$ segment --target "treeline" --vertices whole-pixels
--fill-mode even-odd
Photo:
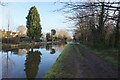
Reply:
[[[42,34],[43,35],[39,38],[35,38],[34,41],[37,42],[47,42],[45,41],[50,42],[56,43],[55,42],[67,43],[67,42],[72,40],[70,36],[65,30],[61,30],[57,31],[55,29],[51,29],[51,32],[50,33]],[[2,40],[2,43],[11,43],[18,44],[20,42],[32,42],[32,38],[31,38],[26,35],[17,34],[15,37],[12,36],[6,32],[7,33],[3,33],[1,40]]]
[[[9,43],[13,44],[11,43],[15,44],[19,44],[19,42],[26,42],[31,43],[32,41],[32,39],[27,36],[23,37],[14,37],[2,38],[2,43]],[[44,40],[42,40],[38,38],[34,39],[35,42],[42,42]]]
[[[19,38],[18,37],[15,37],[11,38],[2,38],[2,43],[12,43],[16,44],[19,43]]]
[[[53,41],[57,42],[56,41],[63,42],[67,43],[65,42],[70,41],[72,40],[69,34],[67,34],[69,33],[64,30],[62,30],[56,31],[55,29],[51,29],[51,33],[46,33],[46,41]]]
[[[71,16],[67,16],[68,20],[74,22],[74,27],[76,27],[74,35],[74,40],[75,40],[81,43],[94,47],[111,47],[118,48],[120,45],[120,2],[103,2],[97,1],[99,2],[69,2],[63,3],[64,5],[65,6],[61,9],[66,13],[70,15]]]

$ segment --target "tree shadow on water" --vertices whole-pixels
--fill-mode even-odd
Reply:
[[[25,65],[25,70],[24,70],[26,74],[26,76],[28,79],[35,78],[37,74],[39,69],[39,65],[41,61],[41,56],[39,55],[42,55],[40,51],[33,51],[33,49],[27,53],[29,55],[26,56]]]
[[[45,50],[51,50],[52,48],[52,44],[46,44],[45,48],[47,49]]]
[[[50,52],[50,54],[55,54],[55,52],[56,52],[54,48],[52,48]]]

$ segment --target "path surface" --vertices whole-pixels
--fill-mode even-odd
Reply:
[[[72,47],[71,48],[68,52],[69,52],[69,54],[62,63],[62,67],[61,76],[58,77],[67,78],[117,78],[118,76],[118,71],[117,67],[115,70],[115,68],[113,69],[110,64],[107,63],[103,61],[93,54],[93,52],[91,52],[87,49],[83,47],[79,44],[75,43],[70,43],[72,44],[68,44]]]

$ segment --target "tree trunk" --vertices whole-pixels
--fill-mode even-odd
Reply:
[[[117,48],[118,48],[118,47],[120,44],[119,43],[120,31],[120,12],[119,10],[118,18],[115,30],[115,40],[114,47]]]
[[[32,44],[34,47],[35,43],[35,37],[32,37]]]
[[[98,33],[98,44],[101,46],[103,46],[104,42],[104,19],[103,21],[104,15],[104,9],[105,11],[104,6],[104,2],[102,2],[102,6],[101,11],[99,18],[99,22]]]

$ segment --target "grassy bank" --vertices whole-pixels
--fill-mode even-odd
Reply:
[[[74,77],[76,73],[77,68],[76,70],[75,65],[76,64],[73,59],[77,57],[74,55],[78,55],[76,56],[80,58],[78,59],[83,59],[82,55],[78,53],[80,53],[79,47],[78,49],[77,45],[76,47],[75,44],[67,44],[65,48],[60,55],[55,63],[49,71],[45,76],[45,78],[54,78],[69,77]]]
[[[113,48],[109,49],[100,49],[102,50],[96,49],[92,49],[93,53],[100,58],[108,63],[109,63],[114,67],[118,67],[118,50],[116,49],[111,49]]]
[[[115,48],[94,48],[88,47],[84,45],[80,45],[83,47],[87,49],[93,53],[95,55],[106,62],[110,64],[114,67],[118,67],[119,66],[120,67],[118,64],[118,56],[119,50]]]
[[[120,51],[118,49],[114,48],[105,48],[107,47],[103,48],[94,48],[88,47],[84,45],[81,44],[81,46],[89,50],[90,51],[95,55],[104,61],[110,64],[114,67],[118,67],[119,66],[120,68],[120,65],[118,65],[118,53],[120,53]]]
[[[68,52],[71,47],[69,44],[68,45],[67,44],[65,48],[59,57],[56,62],[52,67],[50,71],[45,75],[45,78],[55,78],[61,75],[60,71],[61,73],[62,62],[64,61],[65,57],[67,57],[69,53]]]
[[[2,45],[1,46],[3,51],[9,51],[15,49],[20,49],[29,48],[27,49],[32,48],[40,48],[45,47],[49,45],[59,45],[64,44],[66,43],[56,42],[51,43],[53,42],[47,42],[43,41],[45,42],[35,42],[34,44],[30,42],[20,42],[16,44],[11,43],[13,44],[10,43],[2,43]]]
[[[2,48],[12,48],[16,47],[20,48],[33,47],[42,45],[51,44],[53,43],[47,42],[35,42],[34,44],[30,42],[20,42],[15,44],[7,43],[2,43]]]

